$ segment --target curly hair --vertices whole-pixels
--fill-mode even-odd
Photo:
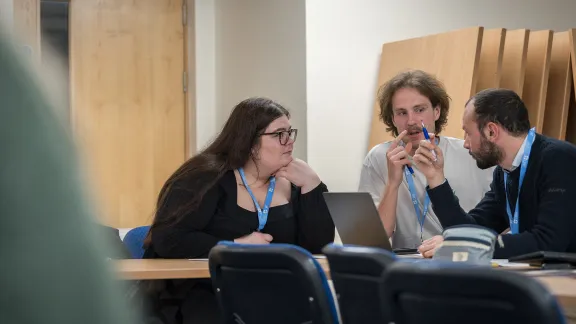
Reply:
[[[450,101],[451,99],[447,93],[442,82],[432,75],[420,70],[410,70],[405,72],[400,73],[381,86],[378,92],[378,101],[380,108],[380,112],[379,117],[387,127],[386,131],[391,132],[396,137],[399,133],[393,122],[393,114],[392,99],[397,90],[404,88],[411,88],[415,89],[421,94],[429,99],[433,108],[439,106],[440,108],[440,116],[435,122],[435,133],[439,135],[447,123]]]

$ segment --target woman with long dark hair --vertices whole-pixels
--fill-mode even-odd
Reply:
[[[184,163],[165,183],[158,198],[156,215],[146,242],[145,258],[206,258],[211,248],[219,241],[225,240],[251,244],[284,243],[296,244],[314,253],[320,253],[322,247],[334,240],[335,228],[322,196],[327,189],[318,176],[305,162],[291,156],[298,131],[290,126],[289,112],[279,104],[267,98],[250,98],[239,103],[233,110],[221,132],[210,146]],[[209,280],[170,281],[164,292],[166,305],[159,304],[166,312],[171,304],[174,317],[180,317],[183,323],[211,323],[216,320],[217,306]],[[173,317],[165,312],[164,316]]]

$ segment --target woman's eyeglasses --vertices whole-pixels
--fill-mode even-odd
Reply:
[[[267,133],[262,133],[259,135],[272,135],[277,136],[281,145],[285,145],[287,144],[289,139],[290,139],[294,142],[296,139],[298,130],[296,129],[289,129],[291,130],[273,132]]]

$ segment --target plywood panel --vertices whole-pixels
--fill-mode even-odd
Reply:
[[[571,53],[571,62],[573,83],[572,84],[572,95],[570,95],[570,100],[568,118],[567,125],[566,140],[576,145],[576,73],[574,73],[576,70],[576,29],[570,29],[569,32],[570,47]]]
[[[182,2],[170,0],[143,0],[133,1],[111,0],[72,1],[70,9],[70,42],[72,98],[72,117],[75,134],[87,161],[90,180],[94,185],[101,217],[105,223],[117,227],[133,227],[151,222],[160,187],[171,173],[184,161],[186,132],[185,103],[182,78],[184,69],[184,45],[182,15]]]
[[[501,80],[500,87],[510,89],[514,91],[521,96],[523,91],[527,53],[528,40],[530,31],[526,29],[521,29],[517,30],[507,30],[505,38],[501,76]]]
[[[574,89],[576,89],[576,29],[573,28],[568,30],[569,34],[569,38],[570,44],[569,43],[571,54],[571,60],[572,64],[571,64],[573,75],[572,73]],[[573,90],[573,92],[576,97],[576,92],[575,94]]]
[[[506,34],[506,29],[502,28],[484,30],[482,38],[478,72],[478,79],[475,93],[488,88],[498,88],[500,85],[502,64],[505,38]]]
[[[544,117],[550,65],[550,55],[552,46],[553,34],[552,30],[544,30],[540,31],[531,31],[528,43],[528,49],[526,63],[526,73],[523,90],[522,98],[528,108],[530,121],[532,127],[536,127],[536,132],[542,132]]]
[[[573,80],[570,57],[571,56],[570,43],[570,36],[568,31],[554,33],[550,58],[550,68],[546,98],[546,102],[544,116],[543,134],[551,137],[563,140],[565,139],[568,113],[570,92]]]
[[[397,74],[408,69],[419,69],[435,75],[445,84],[448,93],[452,99],[447,127],[442,133],[447,136],[462,137],[463,133],[461,129],[461,117],[465,103],[476,89],[477,71],[483,27],[475,27],[450,32],[384,44],[382,50],[378,83],[378,87]],[[369,143],[369,149],[382,142],[392,139],[392,135],[385,131],[385,127],[379,119],[379,107],[376,100],[373,110],[373,115]]]

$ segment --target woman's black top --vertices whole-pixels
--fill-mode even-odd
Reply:
[[[177,224],[171,227],[155,229],[152,233],[152,244],[148,248],[145,254],[145,258],[207,258],[210,249],[220,241],[225,240],[231,241],[256,231],[259,225],[257,212],[244,209],[237,204],[237,184],[234,172],[230,170],[205,194],[197,210],[188,214]],[[294,244],[304,248],[315,254],[321,253],[321,249],[327,244],[333,242],[335,231],[334,225],[324,200],[322,193],[327,191],[325,184],[321,182],[316,188],[304,194],[300,193],[300,188],[292,185],[290,201],[286,204],[270,207],[267,222],[261,232],[269,234],[273,237],[272,243],[285,243]],[[169,194],[167,201],[159,211],[157,217],[162,217],[185,203],[193,189],[187,187],[187,183],[183,182],[175,185]]]

